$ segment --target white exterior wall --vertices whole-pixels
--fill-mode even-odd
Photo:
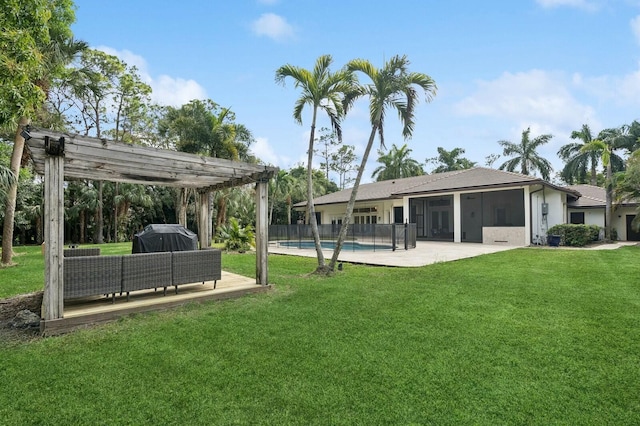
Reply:
[[[637,211],[635,207],[621,207],[619,208],[614,208],[612,215],[612,228],[617,231],[618,240],[623,241],[627,241],[627,234],[626,215],[635,215]],[[568,213],[567,224],[569,221],[571,212],[584,212],[585,225],[596,225],[601,227],[605,227],[605,207],[600,208],[585,209],[573,208],[568,209]]]
[[[403,207],[403,199],[395,199],[393,200],[385,200],[369,202],[358,202],[355,204],[354,209],[365,208],[377,208],[376,212],[366,213],[354,213],[354,215],[368,215],[373,216],[375,213],[376,219],[378,224],[388,224],[393,223],[393,207]],[[316,212],[321,212],[321,224],[331,224],[334,219],[336,222],[343,219],[346,209],[346,203],[340,204],[321,206],[316,206]],[[352,217],[351,223],[354,223],[354,218]]]
[[[636,215],[637,209],[633,207],[622,207],[614,210],[612,216],[612,228],[616,229],[618,236],[618,240],[625,241],[627,240],[626,217],[628,215]]]
[[[531,233],[534,243],[538,237],[542,241],[546,241],[547,232],[549,228],[555,225],[567,223],[566,204],[566,194],[562,192],[546,187],[544,189],[536,188],[531,190]],[[544,215],[542,210],[545,202],[548,206],[548,214]]]
[[[596,225],[601,227],[605,226],[605,208],[590,209],[568,208],[567,224],[570,222],[570,214],[573,212],[580,212],[584,213],[585,225]]]

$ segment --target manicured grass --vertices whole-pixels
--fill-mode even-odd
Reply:
[[[514,424],[637,424],[640,414],[640,248],[630,247],[612,251],[578,251],[521,249],[459,261],[409,269],[345,265],[344,271],[328,279],[309,275],[315,260],[285,256],[270,256],[270,280],[275,284],[272,292],[231,301],[192,305],[169,312],[134,316],[112,324],[40,341],[0,346],[0,384],[0,418],[3,424]],[[255,256],[224,254],[224,269],[252,276],[255,270]],[[6,270],[1,270],[0,282],[4,283]]]

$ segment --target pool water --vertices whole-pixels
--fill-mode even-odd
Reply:
[[[342,250],[353,251],[362,251],[385,250],[391,250],[392,246],[388,244],[376,244],[352,242],[347,241],[343,243]],[[281,241],[277,244],[281,247],[308,249],[314,249],[315,245],[313,241]],[[321,245],[323,249],[334,250],[336,243],[332,241],[321,241]]]

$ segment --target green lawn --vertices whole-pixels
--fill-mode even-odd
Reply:
[[[638,425],[640,413],[640,247],[628,247],[613,251],[585,251],[521,249],[459,261],[409,269],[345,265],[344,271],[329,279],[305,275],[313,269],[314,259],[270,255],[271,292],[230,301],[193,305],[169,312],[133,316],[108,325],[29,343],[0,344],[0,424],[361,424],[549,424]],[[256,267],[254,255],[223,255],[224,269],[252,276]],[[1,288],[20,273],[32,255],[23,255],[19,267],[0,270]]]

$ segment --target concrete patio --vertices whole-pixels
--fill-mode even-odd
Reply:
[[[520,248],[516,246],[495,245],[476,243],[465,243],[417,241],[416,248],[407,250],[401,249],[396,250],[358,251],[342,250],[338,259],[342,262],[384,266],[407,267],[419,267],[435,263],[451,261]],[[615,249],[627,245],[635,245],[637,242],[618,242],[607,244],[600,244],[584,248],[562,247],[533,247],[530,249],[571,250],[592,250]],[[292,255],[316,258],[316,249],[281,248],[270,245],[269,254]],[[333,250],[323,250],[324,255],[327,260],[331,258]]]
[[[440,262],[444,262],[473,257],[518,248],[513,246],[480,244],[471,243],[435,242],[417,241],[415,249],[398,249],[394,252],[390,250],[358,251],[342,250],[338,259],[342,262],[384,266],[409,267],[418,267]],[[315,249],[282,248],[269,246],[269,254],[275,254],[292,255],[308,257],[316,257]],[[330,259],[333,254],[333,250],[323,250],[326,259]]]

